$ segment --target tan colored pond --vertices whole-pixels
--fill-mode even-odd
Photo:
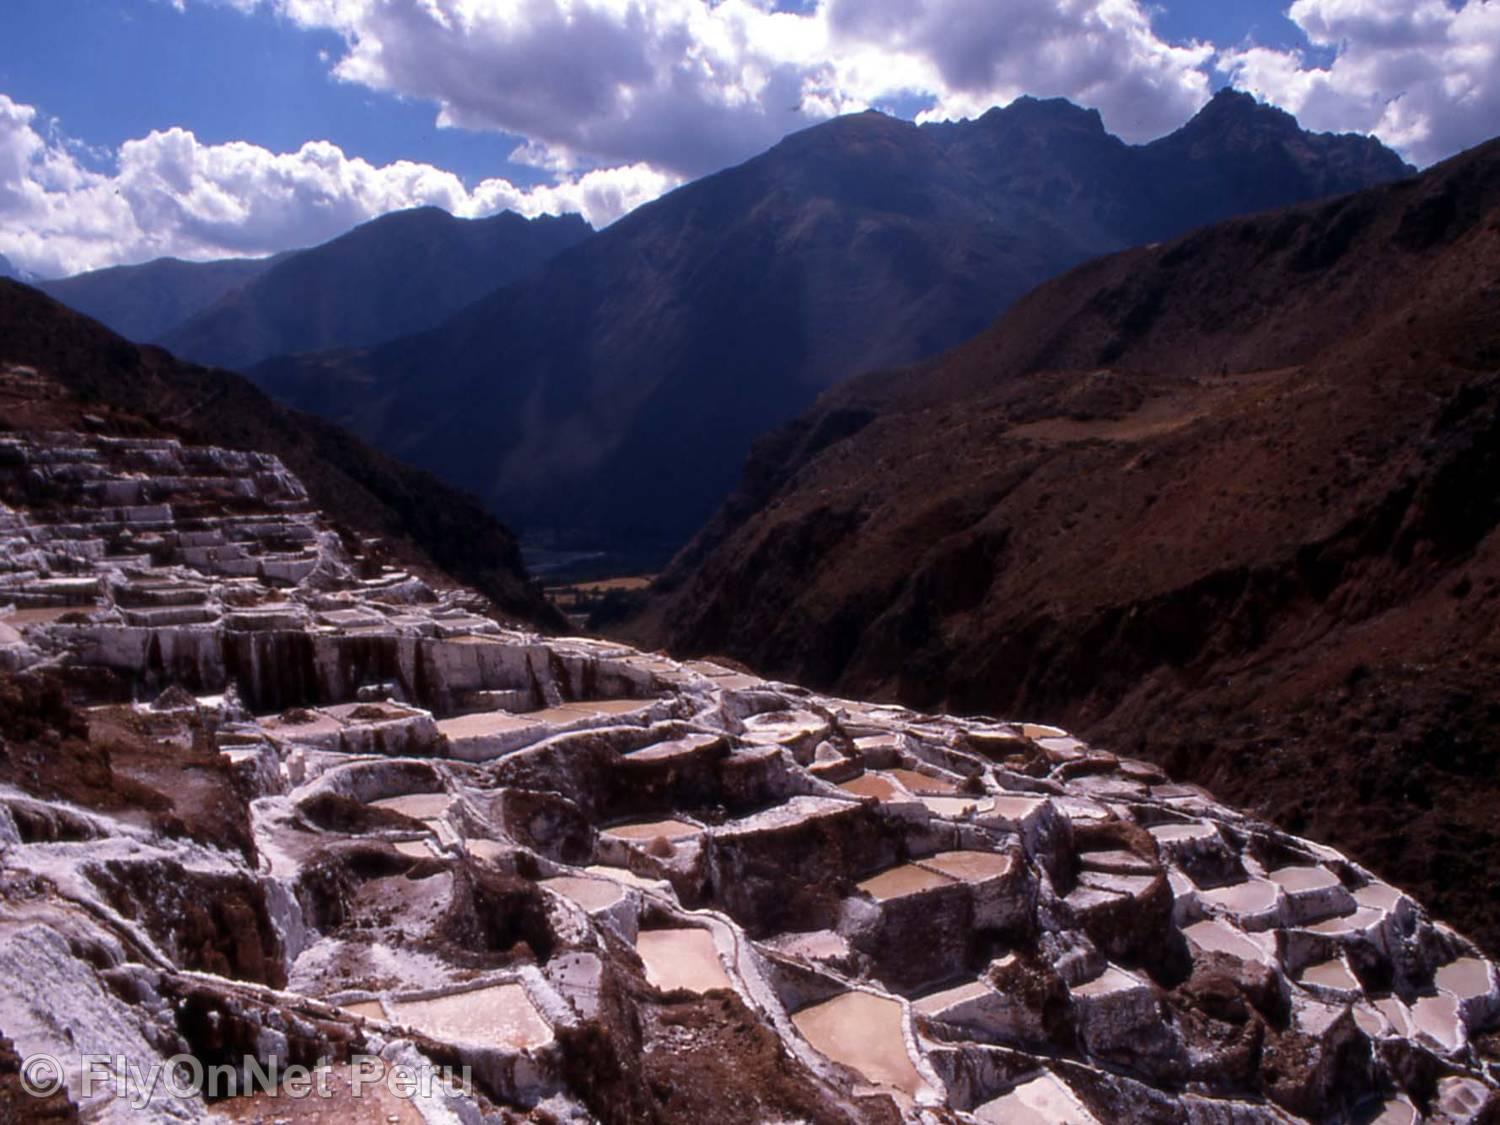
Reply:
[[[857,887],[878,901],[885,901],[951,884],[955,880],[938,872],[912,863],[889,869],[859,883]]]
[[[654,700],[628,699],[585,701],[567,703],[528,714],[527,718],[536,721],[560,724],[597,716],[628,714],[648,709],[654,705]]]
[[[381,1004],[378,1000],[352,1002],[341,1006],[342,1010],[359,1017],[384,1021],[388,1018]]]
[[[793,1023],[811,1046],[830,1059],[854,1070],[872,1084],[889,1087],[914,1096],[923,1084],[907,1052],[904,1034],[904,1015],[901,1004],[893,999],[855,990],[802,1010],[792,1016]]]
[[[877,798],[882,801],[896,801],[910,799],[889,780],[875,773],[867,773],[837,786],[842,790],[856,796]]]
[[[435,819],[444,815],[453,803],[453,799],[446,793],[430,793],[426,794],[412,794],[380,799],[369,803],[373,807],[386,809],[417,820]]]
[[[1067,1086],[1049,1072],[1017,1087],[1008,1094],[978,1107],[973,1114],[976,1119],[989,1125],[1098,1125],[1097,1120],[1080,1102]]]
[[[1290,893],[1306,892],[1333,888],[1340,885],[1336,876],[1330,871],[1320,866],[1285,867],[1269,873],[1269,879]]]
[[[957,786],[943,779],[928,776],[916,771],[904,768],[896,768],[879,772],[899,782],[914,794],[927,794],[950,795],[958,792]]]
[[[994,800],[984,797],[921,796],[920,801],[935,815],[946,818],[959,818],[971,809],[980,814],[990,811],[994,808]]]
[[[1453,994],[1462,1000],[1473,999],[1488,995],[1493,989],[1489,963],[1478,958],[1464,957],[1439,968],[1436,974],[1436,983],[1439,988]]]
[[[1221,906],[1237,914],[1256,914],[1272,909],[1276,904],[1279,892],[1276,884],[1260,879],[1250,879],[1240,883],[1200,892],[1200,897],[1206,902]]]
[[[1262,948],[1238,930],[1220,921],[1210,919],[1185,927],[1182,932],[1192,945],[1207,952],[1223,953],[1247,962],[1265,961],[1266,955]]]
[[[1420,997],[1410,1008],[1412,1026],[1418,1033],[1424,1033],[1448,1050],[1455,1050],[1462,1045],[1463,1033],[1460,1024],[1458,1002],[1453,995],[1441,992],[1436,995]]]
[[[645,966],[647,978],[652,985],[664,991],[682,989],[700,993],[715,989],[733,989],[732,984],[721,963],[712,936],[706,929],[695,928],[640,931],[637,937],[636,949]]]
[[[964,882],[979,882],[1008,875],[1013,867],[1013,858],[1006,854],[971,850],[962,850],[941,853],[916,861],[923,867]]]
[[[700,833],[701,829],[691,824],[672,819],[616,825],[603,830],[604,835],[626,840],[652,840],[658,837],[663,837],[669,840],[683,839]]]
[[[620,884],[609,880],[568,876],[560,876],[540,881],[539,885],[560,894],[584,909],[590,911],[608,908],[620,902],[625,896],[625,891]]]
[[[1342,960],[1333,959],[1328,961],[1308,967],[1301,976],[1301,983],[1310,984],[1347,991],[1360,989],[1360,984]]]
[[[505,983],[429,999],[388,1001],[387,1006],[394,1021],[413,1027],[436,1039],[523,1050],[540,1046],[552,1039],[552,1031],[520,984]]]

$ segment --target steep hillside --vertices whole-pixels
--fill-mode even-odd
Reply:
[[[684,653],[717,652],[822,688],[1060,722],[1153,758],[1283,822],[1337,843],[1388,875],[1416,886],[1495,948],[1500,946],[1500,906],[1491,875],[1500,857],[1500,275],[1500,142],[1461,156],[1420,178],[1322,204],[1228,222],[1174,242],[1096,261],[1033,293],[980,338],[923,367],[854,379],[758,447],[737,495],[674,564],[634,636]]]
[[[1177,134],[1151,145],[1131,148],[1105,132],[1098,115],[1063,103],[1024,99],[973,122],[923,128],[874,113],[842,118],[797,134],[746,164],[699,181],[631,214],[519,285],[498,292],[434,330],[375,349],[268,362],[252,376],[282,400],[333,417],[382,448],[472,490],[510,521],[574,544],[664,554],[682,543],[729,491],[753,439],[810,404],[819,391],[856,372],[931,355],[974,334],[1039,281],[1097,254],[1181,232],[1201,220],[1402,177],[1409,169],[1369,139],[1305,135],[1285,115],[1229,92]]]
[[[421,471],[410,469],[371,449],[330,423],[276,405],[239,376],[184,364],[160,349],[137,347],[37,291],[14,282],[0,280],[0,368],[8,372],[0,388],[0,421],[7,429],[83,429],[132,434],[163,435],[274,454],[301,477],[314,501],[351,529],[387,540],[386,549],[418,568],[438,568],[473,585],[515,619],[550,626],[560,621],[526,579],[515,538],[471,499]]]
[[[148,343],[270,269],[278,257],[196,262],[163,257],[140,265],[110,267],[36,285],[42,291],[129,339]]]
[[[592,231],[578,215],[526,219],[509,211],[476,221],[457,218],[440,209],[430,207],[384,215],[320,246],[286,257],[247,284],[225,295],[159,337],[162,345],[190,360],[239,369],[276,355],[372,345],[432,327],[494,289],[521,279],[560,251],[587,237]]]

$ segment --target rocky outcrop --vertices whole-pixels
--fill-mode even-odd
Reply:
[[[0,1105],[16,1105],[18,1061],[45,1052],[61,1061],[68,1085],[45,1111],[124,1121],[133,1112],[106,1082],[84,1095],[80,1053],[122,1054],[143,1068],[177,1054],[227,1070],[328,1059],[335,1119],[642,1121],[1096,1121],[1476,1120],[1500,1103],[1489,1035],[1500,1019],[1500,977],[1467,940],[1343,855],[1224,807],[1202,791],[1047,726],[941,716],[825,696],[709,663],[684,664],[600,640],[542,638],[495,624],[474,595],[378,567],[333,532],[277,459],[165,441],[29,432],[0,440],[0,595],[7,680],[0,779],[0,972],[35,984],[0,998]],[[349,1087],[363,1057],[471,1069],[468,1093],[437,1085],[408,1101]],[[156,1092],[140,1111],[159,1121],[279,1114],[284,1103],[265,1093],[209,1103]],[[74,774],[44,767],[57,758],[90,765]]]

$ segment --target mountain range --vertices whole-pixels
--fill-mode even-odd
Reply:
[[[1500,316],[1500,141],[1406,181],[1334,200],[1226,222],[1175,241],[1097,260],[1036,290],[977,339],[924,365],[852,379],[756,447],[736,495],[659,580],[655,599],[626,635],[683,654],[720,653],[766,674],[853,696],[873,695],[927,708],[1026,716],[1079,730],[1209,785],[1290,828],[1338,843],[1392,878],[1414,884],[1491,944],[1500,940],[1500,907],[1490,874],[1500,859],[1500,746]]]
[[[226,294],[253,280],[276,262],[275,257],[198,262],[162,257],[143,264],[111,267],[55,280],[36,282],[38,288],[77,311],[96,320],[128,339],[143,343],[154,342],[165,333],[204,310]]]
[[[543,216],[530,220],[508,211],[483,219],[463,220],[433,206],[384,215],[320,246],[287,256],[158,338],[164,347],[193,361],[240,370],[277,355],[375,344],[432,327],[493,289],[525,277],[549,258],[593,233],[580,216]]]
[[[1098,254],[1169,237],[1215,218],[1358,189],[1411,174],[1399,158],[1370,138],[1308,134],[1287,114],[1226,91],[1179,131],[1147,146],[1129,146],[1106,132],[1098,115],[1064,102],[1024,98],[973,121],[922,127],[874,113],[839,118],[789,137],[765,154],[646,205],[431,330],[382,345],[268,360],[248,373],[275,397],[339,421],[375,445],[468,490],[530,535],[661,559],[686,540],[730,491],[751,443],[850,374],[928,357],[974,334],[1037,283]]]
[[[188,360],[239,370],[279,354],[374,344],[431,327],[493,289],[524,277],[547,259],[592,232],[576,214],[528,220],[509,211],[475,221],[457,218],[432,206],[383,215],[319,246],[264,258],[193,262],[165,258],[135,266],[114,267],[38,284],[42,290],[136,342],[161,344]]]

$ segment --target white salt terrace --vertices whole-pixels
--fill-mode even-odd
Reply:
[[[696,928],[641,930],[636,938],[636,950],[644,965],[649,983],[663,991],[683,990],[701,993],[717,989],[733,990],[733,985],[723,967],[712,936],[706,929]]]
[[[588,1120],[571,1042],[635,1042],[670,1059],[677,1042],[630,1009],[640,972],[657,991],[732,992],[781,1040],[789,1067],[811,1066],[844,1097],[882,1096],[904,1121],[956,1118],[994,1123],[1231,1120],[1250,1125],[1338,1116],[1350,1091],[1326,1089],[1315,1067],[1214,1083],[1215,1016],[1171,1019],[1173,981],[1153,979],[1153,957],[1184,945],[1198,965],[1223,955],[1253,964],[1289,1002],[1296,1049],[1265,1057],[1334,1057],[1350,1028],[1381,1043],[1358,1098],[1405,1122],[1429,1092],[1413,1076],[1441,1074],[1434,1115],[1494,1090],[1482,1036],[1500,1022],[1495,968],[1406,896],[1336,854],[1217,805],[1209,794],[1046,727],[936,716],[814,695],[705,662],[686,664],[583,638],[546,639],[496,624],[478,598],[349,551],[278,462],[243,454],[80,437],[40,443],[0,436],[0,486],[13,498],[50,479],[58,500],[34,511],[0,507],[0,591],[22,608],[0,619],[0,658],[7,669],[105,667],[138,700],[163,698],[152,722],[199,720],[213,731],[267,865],[147,830],[144,816],[91,815],[87,845],[27,841],[18,797],[0,792],[0,850],[17,885],[65,885],[86,901],[94,860],[128,858],[145,880],[200,889],[199,878],[238,880],[274,935],[257,954],[286,985],[275,1004],[340,1003],[349,1027],[405,1052],[431,1038],[495,1083],[496,1104]],[[18,1050],[61,1052],[96,1028],[157,1019],[160,1042],[172,1041],[177,994],[153,993],[157,979],[207,994],[218,1027],[264,1026],[247,1015],[247,984],[177,961],[183,912],[172,902],[121,931],[112,911],[43,892],[52,962],[90,987],[0,1000]],[[127,979],[150,1002],[127,1006],[72,949],[138,950],[148,938],[162,961]],[[318,827],[327,794],[403,814],[412,824]],[[1068,989],[1055,1030],[1037,1023],[1027,1004],[1033,974]],[[22,979],[31,963],[13,953],[26,930],[0,926],[0,971]],[[449,921],[493,909],[487,949]],[[247,935],[217,932],[188,946],[238,949]],[[1175,897],[1168,912],[1141,902],[1166,879]],[[368,863],[375,844],[421,863]],[[1032,951],[989,962],[1022,932]],[[310,1026],[306,1014],[276,1012],[270,1026]],[[1309,857],[1265,874],[1262,856]],[[228,481],[239,498],[232,512],[216,511]],[[252,1047],[263,1054],[279,1049],[269,1030]]]

